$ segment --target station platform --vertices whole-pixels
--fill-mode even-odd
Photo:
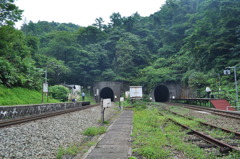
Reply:
[[[130,136],[132,129],[132,120],[133,112],[130,110],[124,110],[119,117],[110,127],[103,137],[95,147],[85,158],[86,159],[128,159],[129,156],[131,151],[131,143]]]

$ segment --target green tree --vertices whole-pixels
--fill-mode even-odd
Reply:
[[[77,40],[80,45],[85,46],[89,44],[97,43],[105,39],[106,37],[106,36],[105,32],[104,32],[97,28],[92,26],[89,26],[85,28],[80,28],[78,31],[77,36]]]
[[[0,47],[1,65],[0,70],[1,74],[0,78],[0,82],[5,85],[9,87],[15,86],[19,86],[33,88],[39,88],[42,79],[41,76],[42,75],[41,70],[35,67],[35,62],[32,58],[31,53],[31,48],[28,46],[26,38],[22,33],[21,31],[16,30],[13,28],[9,26],[4,26],[0,27]]]
[[[103,25],[104,21],[100,16],[99,18],[97,18],[95,19],[95,23],[92,25],[94,26],[101,30],[104,28],[104,23]]]
[[[1,0],[0,3],[0,27],[4,25],[8,25],[13,26],[15,22],[18,22],[16,21],[21,20],[21,16],[23,11],[18,8],[14,3],[15,0]]]
[[[121,14],[119,13],[113,13],[110,17],[111,25],[114,27],[121,26],[123,24],[123,20]]]

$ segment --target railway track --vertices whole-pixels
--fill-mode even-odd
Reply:
[[[224,128],[218,127],[214,125],[204,122],[200,121],[198,121],[201,125],[208,126],[212,128],[218,129],[228,133],[234,134],[236,137],[240,139],[240,133],[235,131],[229,130]],[[187,119],[192,120],[194,120],[192,118],[179,114],[168,109],[163,109],[173,114]]]
[[[22,123],[29,122],[37,120],[46,118],[55,116],[64,114],[82,110],[87,109],[94,107],[99,106],[99,104],[94,104],[96,105],[86,105],[81,107],[70,109],[54,112],[47,113],[36,115],[34,115],[26,117],[14,119],[8,120],[0,121],[0,128],[8,127],[14,125],[20,124]]]
[[[167,103],[168,106],[180,106],[190,109],[194,110],[207,112],[217,115],[226,117],[235,119],[240,120],[240,113],[238,112],[234,112],[219,110],[211,108],[209,108],[201,106],[192,105],[177,103]]]
[[[200,145],[198,146],[203,148],[210,147],[219,147],[221,153],[227,153],[230,151],[235,151],[240,152],[240,149],[236,146],[239,146],[240,145],[238,141],[238,143],[227,143],[222,141],[222,139],[218,139],[210,136],[211,135],[206,135],[206,133],[195,130],[171,118],[167,117],[164,113],[160,112],[159,113],[164,116],[169,120],[186,129],[190,131],[191,132],[187,133],[195,136],[201,140],[202,140],[210,144],[211,145]],[[202,125],[216,129],[219,129],[230,134],[234,134],[235,137],[231,140],[239,140],[240,138],[240,133],[229,130],[223,128],[217,127],[213,125],[207,123],[201,122],[199,123]],[[185,118],[186,117],[171,111],[164,109],[166,111],[170,112],[175,115]],[[186,119],[193,120],[188,118]]]

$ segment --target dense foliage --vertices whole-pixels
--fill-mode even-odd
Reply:
[[[148,17],[141,17],[137,12],[128,17],[123,17],[118,13],[113,13],[110,17],[111,23],[105,24],[103,18],[97,18],[95,22],[92,26],[82,27],[72,24],[62,24],[54,22],[48,22],[40,21],[37,23],[30,22],[23,25],[20,31],[6,25],[0,27],[0,82],[8,86],[19,86],[33,88],[39,88],[44,77],[44,71],[48,71],[48,81],[52,84],[56,84],[65,82],[78,84],[86,86],[98,81],[105,80],[125,81],[134,84],[142,85],[148,90],[152,89],[158,83],[170,81],[181,82],[187,87],[198,89],[210,85],[215,89],[219,89],[220,79],[222,80],[221,85],[225,84],[225,87],[234,88],[231,84],[234,80],[233,75],[222,77],[223,69],[228,66],[239,65],[240,49],[240,0],[166,0],[166,4],[162,6],[160,10]],[[8,21],[14,22],[17,19],[11,19],[1,16],[1,23]],[[15,6],[16,16],[18,18],[20,12]],[[11,15],[10,10],[6,10],[5,13]],[[13,0],[4,0],[5,3],[9,2],[13,2]]]

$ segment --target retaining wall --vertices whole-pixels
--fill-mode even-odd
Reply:
[[[80,107],[82,106],[82,102],[73,102],[71,103],[63,103],[45,104],[25,105],[9,106],[0,106],[0,120],[3,119],[9,119],[26,116],[39,114],[43,113],[56,111],[61,110],[63,110],[71,108]]]

